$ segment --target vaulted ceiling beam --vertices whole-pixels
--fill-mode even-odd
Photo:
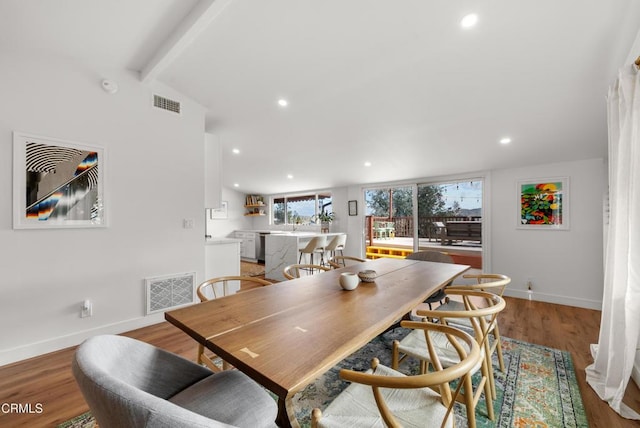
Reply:
[[[177,28],[165,41],[156,52],[149,62],[144,66],[140,72],[140,79],[145,83],[152,81],[167,67],[181,55],[184,51],[217,17],[233,0],[200,0],[180,24]]]

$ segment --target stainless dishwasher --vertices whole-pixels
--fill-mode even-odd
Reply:
[[[264,263],[265,261],[265,242],[266,238],[265,237],[270,233],[259,233],[258,239],[256,239],[256,253],[258,262],[260,262]]]

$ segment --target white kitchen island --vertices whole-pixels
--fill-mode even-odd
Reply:
[[[293,264],[297,264],[299,259],[299,248],[303,248],[313,237],[323,235],[327,236],[329,242],[335,235],[340,235],[343,233],[323,233],[323,234],[311,232],[289,232],[287,233],[272,233],[265,236],[265,277],[272,280],[285,281],[286,279],[283,274],[283,269],[287,266]]]

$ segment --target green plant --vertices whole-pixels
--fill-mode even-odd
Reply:
[[[321,212],[317,217],[321,222],[330,223],[335,219],[335,215],[332,211],[331,213]]]

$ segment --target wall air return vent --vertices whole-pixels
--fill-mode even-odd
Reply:
[[[145,279],[147,302],[147,314],[150,314],[161,311],[194,303],[195,297],[195,272],[190,273],[178,274],[160,277],[148,278]]]
[[[154,107],[155,107],[175,113],[180,114],[181,112],[181,106],[180,102],[173,100],[154,94],[153,99],[153,103]]]

